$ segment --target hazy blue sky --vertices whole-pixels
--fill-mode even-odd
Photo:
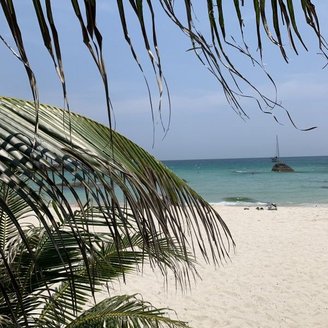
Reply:
[[[328,68],[321,70],[325,63],[322,57],[317,54],[318,50],[312,34],[301,28],[305,35],[305,41],[311,48],[308,53],[299,46],[299,56],[295,55],[287,43],[286,47],[290,60],[289,64],[285,64],[277,49],[267,43],[264,53],[265,66],[275,80],[278,88],[278,99],[289,111],[295,123],[301,128],[319,126],[315,131],[302,132],[292,127],[283,111],[276,110],[276,114],[284,125],[277,124],[271,116],[262,114],[253,101],[242,102],[250,119],[243,120],[229,107],[219,85],[188,49],[191,45],[178,29],[164,17],[158,17],[158,34],[164,72],[169,85],[172,104],[172,118],[169,132],[163,140],[164,133],[161,127],[159,115],[155,114],[155,144],[152,148],[153,129],[146,86],[140,73],[129,52],[128,47],[123,40],[116,7],[105,1],[99,1],[99,25],[104,37],[106,61],[110,83],[111,95],[115,113],[116,129],[137,143],[160,159],[228,158],[243,157],[269,157],[275,154],[275,134],[279,135],[281,156],[328,155],[328,119],[327,115],[328,99]],[[100,79],[94,64],[86,49],[82,44],[78,23],[66,0],[55,0],[55,19],[58,23],[68,86],[71,109],[106,124],[107,120],[103,90]],[[44,49],[29,2],[17,1],[18,18],[24,28],[23,33],[30,58],[37,77],[42,102],[59,106],[63,105],[60,85],[49,57]],[[21,63],[1,44],[0,49],[1,91],[2,95],[31,99],[28,83]],[[234,54],[235,60],[248,77],[252,78],[255,84],[268,95],[274,96],[274,90],[268,81],[260,71],[254,69],[247,61]],[[151,85],[155,104],[157,100],[156,85],[140,39],[136,25],[132,18],[130,22],[131,31]],[[328,3],[321,1],[315,1],[320,12],[322,32],[328,35]],[[2,13],[0,19],[1,34],[12,44]],[[244,21],[250,32],[254,33],[254,20],[249,14]],[[199,13],[199,27],[206,34],[207,25]],[[247,33],[246,38],[252,46],[255,54],[256,48],[253,36]],[[227,10],[226,22],[236,23]],[[169,113],[166,105],[163,116],[165,122]],[[234,33],[238,31],[235,25],[229,32]]]

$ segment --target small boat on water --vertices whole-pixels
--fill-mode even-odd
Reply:
[[[273,165],[272,170],[272,171],[277,172],[294,172],[294,170],[289,166],[281,161],[280,158],[279,147],[278,136],[276,136],[276,156],[272,157],[272,162],[273,162],[277,163]]]
[[[275,156],[271,158],[272,162],[279,162],[279,156],[280,158],[279,149],[278,137],[276,134],[276,156]]]

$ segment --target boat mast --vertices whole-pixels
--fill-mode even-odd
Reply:
[[[280,156],[279,151],[279,149],[278,137],[276,134],[276,157],[279,161]]]

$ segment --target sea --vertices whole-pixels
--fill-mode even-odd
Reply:
[[[250,206],[254,205],[263,206],[273,203],[282,206],[328,206],[328,156],[317,156],[313,157],[288,157],[280,159],[291,167],[296,171],[291,173],[278,173],[271,170],[274,163],[268,158],[219,159],[187,160],[177,160],[163,161],[170,169],[183,179],[198,193],[207,201],[212,204],[218,204],[236,206]]]

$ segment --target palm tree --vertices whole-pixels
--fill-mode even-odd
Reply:
[[[26,52],[15,5],[12,0],[1,0],[1,7],[17,49],[0,35],[0,39],[24,65],[32,89],[33,103],[4,97],[0,98],[0,185],[1,189],[0,204],[0,325],[20,327],[84,327],[88,326],[131,327],[184,327],[185,323],[169,319],[163,315],[164,309],[154,309],[133,295],[110,297],[88,309],[85,304],[89,298],[96,300],[96,292],[106,282],[123,276],[137,265],[147,260],[161,269],[164,274],[171,269],[179,281],[184,285],[193,266],[194,249],[198,247],[206,260],[224,261],[233,242],[230,232],[218,214],[199,196],[180,179],[143,150],[113,130],[70,112],[61,52],[60,40],[53,15],[53,2],[36,0],[32,2],[45,46],[52,59],[61,83],[65,102],[64,110],[39,104],[37,81]],[[143,72],[127,23],[126,8],[131,8],[137,19],[144,44],[156,77],[160,99],[157,109],[161,110],[162,94],[167,87],[162,67],[156,32],[156,13],[162,10],[191,41],[191,51],[218,81],[233,109],[241,115],[246,115],[238,98],[251,96],[241,89],[243,83],[255,92],[253,96],[261,110],[274,115],[273,108],[278,105],[275,100],[264,96],[249,79],[243,75],[233,61],[230,50],[243,54],[250,59],[250,63],[263,69],[261,28],[270,41],[279,48],[284,59],[288,60],[283,38],[287,35],[293,48],[297,52],[295,37],[305,48],[296,19],[303,15],[304,23],[313,30],[321,52],[326,57],[327,44],[321,33],[318,16],[311,0],[302,0],[296,13],[296,1],[252,1],[260,58],[256,59],[251,53],[244,38],[244,1],[231,1],[241,33],[241,45],[227,38],[228,21],[222,1],[204,1],[203,5],[209,25],[209,40],[198,29],[194,10],[200,2],[184,1],[183,18],[179,15],[178,4],[171,0],[145,1],[127,1],[117,0],[116,3],[124,37],[139,68]],[[102,35],[97,26],[96,0],[70,1],[82,33],[83,41],[95,62],[104,85],[105,97],[110,123],[112,110],[106,69],[102,52]]]

